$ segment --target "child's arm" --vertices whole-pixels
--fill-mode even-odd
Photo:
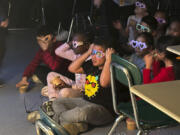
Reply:
[[[144,60],[146,65],[145,69],[143,69],[143,82],[144,84],[152,82],[151,81],[151,69],[153,62],[153,55],[152,54],[148,54],[144,56]]]
[[[66,43],[62,45],[55,50],[55,54],[60,57],[67,59],[71,61],[74,61],[77,57],[77,56],[71,48],[70,50],[70,47],[68,43]]]
[[[40,64],[41,60],[41,50],[37,52],[34,58],[29,65],[28,65],[23,74],[23,76],[21,80],[21,81],[16,84],[16,87],[21,87],[23,85],[29,85],[28,81],[27,81],[29,77],[31,77],[33,74],[37,66]]]
[[[111,60],[111,56],[114,52],[115,51],[111,48],[108,48],[106,51],[106,60],[101,74],[100,79],[100,85],[105,88],[109,86],[111,82],[110,75],[110,68]]]
[[[82,65],[87,58],[91,55],[93,46],[92,44],[87,52],[86,52],[74,61],[72,62],[68,68],[69,71],[73,73],[84,73],[84,71],[82,67]]]

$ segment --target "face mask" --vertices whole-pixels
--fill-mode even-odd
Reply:
[[[147,33],[151,32],[150,28],[147,27],[140,24],[137,24],[136,27],[137,30],[140,31],[145,32],[149,32]]]
[[[85,44],[81,41],[72,41],[72,44],[73,48],[78,48],[76,47],[81,46]]]
[[[137,2],[135,3],[136,7],[142,8],[146,8],[146,5],[145,4],[140,2]]]
[[[92,55],[96,55],[97,58],[101,58],[105,56],[105,55],[102,51],[98,51],[93,49],[92,52],[91,56]]]
[[[166,22],[166,20],[162,18],[156,18],[156,20],[157,20],[159,24],[165,24]]]
[[[131,41],[130,41],[129,45],[133,47],[134,48],[139,48],[142,52],[142,50],[147,48],[147,47],[146,43],[133,40]]]

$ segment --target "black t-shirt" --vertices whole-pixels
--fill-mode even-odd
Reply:
[[[100,82],[100,77],[102,70],[99,70],[98,67],[94,67],[91,60],[85,62],[82,67],[85,72],[86,76],[87,75],[86,79],[84,95],[83,98],[88,101],[93,103],[98,104],[103,106],[111,112],[115,112],[113,110],[112,96],[111,87],[109,87],[105,88],[101,87]],[[122,85],[120,87],[121,88],[123,89],[119,90],[118,91],[118,95],[122,95],[120,96],[118,96],[118,101],[120,101],[124,100],[124,96],[126,99],[128,91],[128,90],[123,88]],[[125,96],[124,94],[124,89],[126,94]],[[118,84],[118,89],[119,87],[119,85],[118,83],[115,84]]]

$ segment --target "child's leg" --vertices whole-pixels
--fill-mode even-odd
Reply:
[[[47,85],[47,78],[46,80],[48,73],[52,71],[51,69],[45,66],[38,66],[35,71],[34,74],[37,75],[37,76],[41,82],[45,85]]]
[[[89,124],[96,125],[98,126],[107,124],[112,122],[114,119],[111,113],[105,108],[103,106],[91,103],[88,102],[82,99],[78,101],[81,102],[84,104],[83,106],[76,104],[77,106],[73,108],[66,111],[64,111],[60,114],[59,118],[59,122],[62,124],[69,123],[74,123],[84,122]]]
[[[53,109],[55,113],[54,119],[60,123],[61,124],[71,123],[82,122],[88,123],[94,125],[102,125],[107,124],[113,121],[114,119],[114,118],[110,112],[105,108],[103,106],[91,103],[81,98],[60,98],[54,101],[53,102]]]
[[[50,72],[47,77],[48,89],[48,96],[51,100],[51,98],[56,98],[60,97],[59,92],[59,90],[55,90],[52,84],[51,85],[51,81],[56,77],[59,76],[61,80],[63,80],[66,84],[71,86],[71,85],[75,82],[70,79],[64,76],[63,76],[60,74],[54,72]]]

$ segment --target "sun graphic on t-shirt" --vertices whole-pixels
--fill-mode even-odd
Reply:
[[[99,86],[98,81],[99,77],[97,76],[93,76],[89,75],[86,77],[85,90],[85,94],[86,96],[91,97],[96,96],[96,92],[98,92]]]

